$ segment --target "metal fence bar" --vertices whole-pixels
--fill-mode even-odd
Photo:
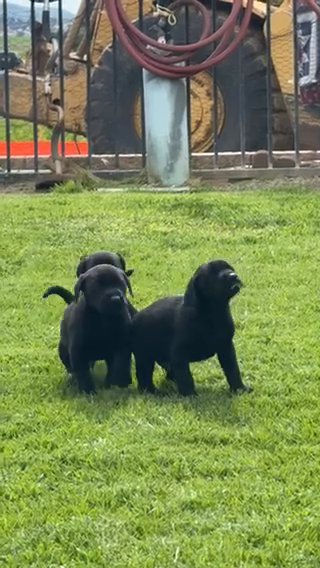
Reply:
[[[238,90],[240,113],[240,120],[239,124],[240,128],[240,141],[241,163],[241,167],[244,168],[245,166],[245,161],[246,131],[245,133],[246,126],[245,103],[245,77],[243,65],[243,42],[241,42],[238,49],[238,75],[239,79],[238,84],[239,88]],[[240,29],[240,27],[243,15],[243,8],[242,8],[239,15],[237,23]],[[239,31],[236,32],[239,33]]]
[[[267,70],[267,77],[266,81],[267,93],[267,140],[268,162],[268,167],[272,167],[273,139],[273,112],[272,89],[272,70],[271,37],[271,0],[266,0],[266,48]]]
[[[60,106],[64,109],[65,100],[64,93],[64,69],[63,46],[63,30],[64,26],[63,17],[62,4],[62,0],[58,0],[58,22],[59,26],[58,35],[59,62],[59,70]],[[65,133],[64,122],[61,133],[61,152],[63,159],[65,156]]]
[[[86,47],[86,81],[87,99],[86,97],[87,104],[86,108],[87,116],[87,133],[88,155],[88,163],[89,169],[91,166],[91,159],[92,155],[91,142],[91,40],[90,7],[91,2],[87,0],[85,6],[85,25]]]
[[[118,130],[117,126],[118,122],[118,87],[117,89],[118,82],[117,78],[118,78],[117,52],[118,50],[117,37],[113,31],[112,40],[112,55],[113,77],[113,90],[114,112],[114,120],[113,124],[114,130],[114,145],[115,163],[115,167],[119,169],[119,163],[118,138]]]
[[[278,145],[284,140],[283,150],[292,148],[292,130],[286,137],[288,123],[281,97],[290,107],[294,144],[290,159],[297,169],[313,160],[318,168],[319,158],[307,158],[301,148],[309,147],[314,151],[319,147],[313,130],[309,140],[309,133],[315,126],[314,115],[318,109],[318,101],[304,104],[303,111],[299,104],[300,86],[304,97],[304,81],[308,81],[308,73],[301,64],[300,51],[306,45],[300,45],[301,34],[305,32],[304,24],[311,17],[305,4],[300,12],[299,0],[292,0],[292,29],[275,49],[270,41],[280,39],[273,36],[273,0],[266,0],[265,42],[261,41],[263,21],[257,27],[253,25],[247,38],[230,57],[230,61],[220,61],[218,66],[203,72],[212,86],[210,97],[207,92],[207,82],[201,77],[187,80],[187,110],[189,145],[189,156],[198,172],[202,157],[207,172],[209,167],[219,176],[221,171],[233,167],[243,175],[251,169],[271,169],[280,159],[274,147],[274,139]],[[132,169],[146,166],[146,139],[144,83],[132,61],[122,67],[122,47],[112,31],[113,46],[108,53],[108,69],[106,89],[108,106],[107,135],[108,142],[106,148],[110,153],[113,170],[125,171],[131,159],[137,160]],[[70,62],[64,43],[64,0],[57,0],[58,12],[58,29],[51,39],[56,56],[51,84],[59,88],[56,100],[64,110],[68,95],[65,91],[68,69],[81,69],[80,78],[84,76],[88,154],[84,159],[89,169],[95,169],[97,162],[93,152],[96,117],[92,108],[95,91],[90,87],[93,69],[92,53],[98,58],[105,32],[110,43],[111,30],[104,23],[100,10],[103,4],[100,0],[82,0],[81,25],[75,26],[70,47]],[[31,42],[31,61],[27,72],[19,74],[22,84],[24,77],[32,86],[30,106],[21,116],[32,121],[34,153],[24,167],[41,177],[43,141],[38,139],[42,130],[37,125],[47,123],[42,87],[45,78],[39,55],[40,51],[45,52],[43,39],[35,14],[46,3],[30,0]],[[16,75],[16,64],[11,59],[9,0],[2,0],[3,42],[0,104],[4,105],[1,111],[6,138],[2,143],[1,178],[16,171],[16,147],[13,138],[11,116],[19,116],[20,109],[16,113],[15,100],[9,92],[15,81],[11,76],[11,70]],[[172,32],[178,43],[190,43],[197,40],[196,33],[201,17],[189,6],[176,11],[178,25]],[[147,12],[151,0],[133,0],[127,4],[128,12],[142,31],[149,34],[151,12]],[[224,6],[216,0],[201,0],[211,12],[212,30],[216,31],[232,8],[226,1]],[[280,46],[291,44],[293,53],[292,72],[283,78],[278,59]],[[134,128],[135,97],[140,95],[141,143],[137,138]],[[61,137],[62,157],[66,157],[68,146],[63,125]],[[265,150],[263,160],[254,162],[254,145]],[[82,132],[81,119],[76,125],[66,117],[66,128]],[[201,117],[196,116],[195,95],[199,97],[203,112]],[[204,48],[203,60],[216,48],[216,44]],[[226,115],[223,123],[219,105],[222,99]],[[280,89],[277,94],[273,81],[276,72]],[[250,90],[258,94],[256,100],[246,97]],[[259,128],[255,129],[255,122],[260,107]],[[239,28],[244,13],[242,8],[237,23]],[[237,150],[232,159],[230,147]],[[130,121],[127,132],[125,117]],[[201,153],[201,145],[208,149]],[[100,161],[101,168],[108,162]],[[93,46],[93,36],[98,41]],[[281,158],[289,159],[283,152]],[[128,80],[122,75],[128,72]],[[253,28],[258,37],[254,38]],[[197,146],[192,156],[196,140]],[[258,22],[256,14],[253,19]],[[196,24],[194,18],[199,18]]]
[[[11,169],[11,144],[10,121],[10,98],[9,100],[10,93],[9,84],[8,61],[8,27],[7,22],[8,24],[7,0],[3,0],[3,36],[4,58],[5,63],[4,78],[5,111],[5,123],[6,145],[6,173],[10,173]]]
[[[34,154],[34,170],[36,174],[39,169],[38,141],[38,123],[37,100],[37,80],[36,57],[36,48],[35,19],[35,4],[32,0],[31,5],[31,34],[32,76],[32,93],[33,115],[33,132]]]
[[[297,168],[300,164],[300,135],[299,120],[300,116],[299,109],[299,64],[298,41],[297,14],[297,0],[293,0],[292,6],[293,16],[293,56],[294,62],[293,67],[294,67],[293,71],[294,75],[293,79],[294,83],[294,122],[293,129],[294,139],[295,163]]]
[[[186,80],[187,109],[187,129],[188,133],[189,155],[189,167],[191,166],[192,148],[192,114],[191,110],[192,100],[191,83],[191,79],[188,77]],[[188,44],[190,41],[190,13],[189,8],[187,5],[185,8],[185,42]],[[185,65],[189,65],[189,61],[187,61]]]
[[[146,141],[145,118],[145,101],[144,88],[143,73],[141,68],[139,81],[140,83],[140,91],[141,95],[140,100],[141,101],[140,106],[141,133],[142,157],[142,166],[145,170],[146,166]],[[144,7],[144,0],[139,0],[138,11],[139,30],[144,31],[144,23],[143,19]]]
[[[214,154],[213,158],[213,163],[214,167],[218,167],[218,147],[217,143],[218,133],[218,123],[219,117],[218,110],[218,94],[217,71],[216,66],[214,66],[212,71],[213,89],[213,150]],[[217,0],[211,0],[212,22],[212,27],[214,33],[217,29]],[[213,49],[217,48],[216,47],[216,43],[213,44]]]

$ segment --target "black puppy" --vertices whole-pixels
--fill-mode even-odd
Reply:
[[[90,368],[95,361],[104,359],[107,363],[108,371],[106,381],[108,386],[114,384],[125,387],[131,384],[131,348],[130,344],[131,322],[131,317],[126,296],[126,289],[132,294],[131,285],[125,272],[113,266],[107,265],[99,265],[90,269],[80,276],[75,286],[75,300],[65,310],[60,329],[59,356],[67,371],[77,378],[80,390],[89,393],[95,390],[90,372]]]
[[[81,257],[76,270],[76,276],[78,277],[89,269],[100,264],[106,264],[114,266],[124,271],[128,277],[132,275],[135,269],[130,269],[126,271],[126,265],[124,257],[119,253],[114,253],[106,251],[101,251],[85,256]],[[62,286],[56,285],[48,288],[43,295],[43,298],[47,298],[51,295],[59,295],[68,304],[74,301],[75,297],[71,292]],[[134,308],[131,306],[132,316],[135,312]]]
[[[135,269],[126,270],[126,265],[124,257],[119,253],[115,253],[104,251],[100,251],[86,256],[81,257],[76,272],[77,277],[78,277],[89,269],[99,264],[109,264],[119,268],[123,270],[129,278],[133,273]]]
[[[221,259],[200,266],[189,282],[184,296],[174,296],[161,299],[139,312],[133,319],[133,351],[135,356],[138,385],[141,391],[156,392],[152,379],[155,361],[167,370],[170,378],[176,382],[179,393],[183,395],[195,394],[194,380],[188,363],[206,360],[216,353],[232,392],[253,390],[243,384],[233,343],[234,325],[229,306],[230,299],[238,293],[242,285],[238,276],[230,265]]]

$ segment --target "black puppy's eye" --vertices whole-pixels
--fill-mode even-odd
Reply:
[[[231,272],[230,269],[225,269],[220,272],[220,277],[225,278],[229,278]]]

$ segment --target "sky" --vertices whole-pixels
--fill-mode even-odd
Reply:
[[[62,5],[64,9],[68,10],[73,13],[75,13],[80,3],[80,0],[62,0]],[[29,7],[30,5],[30,0],[8,0],[14,3],[23,6]],[[56,3],[57,2],[53,2],[54,7]]]

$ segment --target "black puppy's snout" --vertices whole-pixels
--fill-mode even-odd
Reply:
[[[117,313],[121,311],[125,306],[127,302],[125,297],[123,293],[119,290],[115,290],[113,291],[105,294],[104,298],[103,299],[103,308],[105,311],[109,311],[113,313]]]
[[[224,275],[229,285],[232,287],[237,285],[238,287],[242,287],[243,285],[243,284],[239,277],[237,273],[233,271],[226,271],[225,275]]]
[[[228,278],[232,283],[235,282],[239,281],[239,279],[238,275],[234,272],[230,272],[228,275]]]

